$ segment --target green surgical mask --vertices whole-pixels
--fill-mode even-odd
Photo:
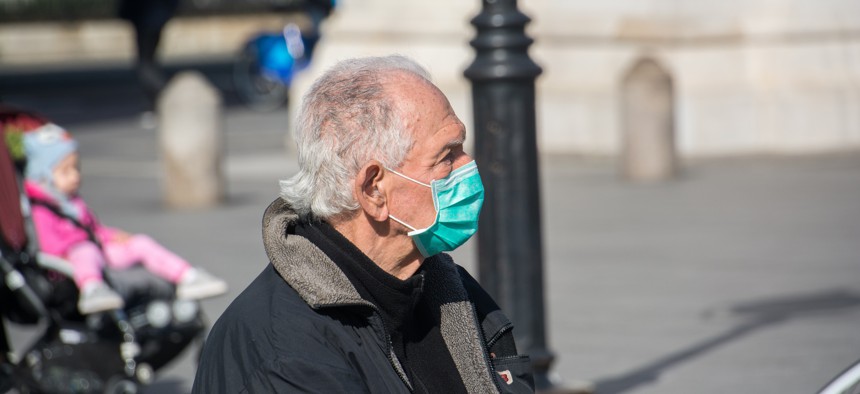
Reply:
[[[451,172],[447,177],[432,181],[428,184],[419,181],[386,167],[389,171],[411,181],[431,189],[436,213],[434,223],[423,229],[418,229],[389,214],[391,219],[403,225],[411,230],[408,234],[424,257],[429,257],[445,251],[451,251],[462,245],[477,231],[479,215],[484,198],[484,190],[475,161],[471,161]]]

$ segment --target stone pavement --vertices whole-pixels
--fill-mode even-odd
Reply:
[[[705,393],[812,393],[860,355],[860,152],[819,156],[738,158],[687,161],[681,179],[661,185],[633,185],[619,182],[614,163],[608,159],[561,156],[542,156],[542,192],[549,346],[558,356],[554,371],[563,382],[589,381],[602,393]],[[296,171],[295,159],[284,153],[283,136],[287,120],[285,113],[252,113],[234,105],[226,109],[228,200],[219,208],[197,211],[168,211],[161,206],[156,132],[140,128],[129,110],[118,116],[78,116],[114,94],[91,91],[84,101],[69,100],[58,105],[52,95],[6,94],[9,101],[41,106],[46,113],[64,121],[81,143],[84,195],[104,223],[151,235],[183,256],[230,281],[229,295],[203,302],[207,314],[213,322],[234,297],[261,271],[267,262],[259,235],[262,211],[277,194],[277,181]],[[164,370],[147,393],[188,393],[195,369],[192,351]],[[474,248],[471,242],[454,254],[459,262],[474,272]],[[27,335],[16,328],[12,338],[20,345]]]

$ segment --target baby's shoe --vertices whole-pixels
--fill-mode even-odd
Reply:
[[[85,315],[100,312],[122,308],[124,304],[123,298],[106,284],[100,281],[92,281],[85,284],[80,293],[77,307],[80,313]]]
[[[216,277],[200,268],[191,268],[185,272],[177,285],[176,294],[177,299],[184,300],[195,300],[213,297],[226,293],[228,287],[225,281]]]

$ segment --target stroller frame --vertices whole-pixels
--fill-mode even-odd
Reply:
[[[84,316],[77,312],[78,291],[71,278],[71,266],[65,260],[40,253],[27,198],[22,192],[21,183],[24,163],[13,161],[6,145],[4,131],[0,128],[0,255],[0,394],[12,389],[22,393],[135,393],[154,379],[154,373],[179,355],[194,341],[202,345],[207,325],[198,301],[176,301],[172,284],[151,274],[139,265],[123,271],[105,270],[105,278],[126,301],[124,309]],[[43,322],[45,327],[31,345],[14,350],[9,344],[4,320],[27,326],[36,326]]]

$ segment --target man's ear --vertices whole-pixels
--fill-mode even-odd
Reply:
[[[354,183],[355,188],[354,193],[359,204],[366,215],[377,221],[383,221],[388,219],[388,209],[383,179],[384,173],[382,165],[378,161],[372,160],[359,170]]]

